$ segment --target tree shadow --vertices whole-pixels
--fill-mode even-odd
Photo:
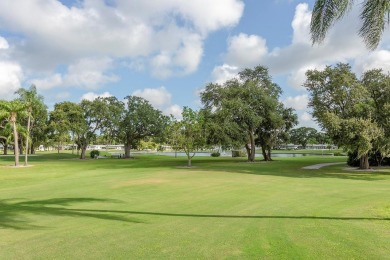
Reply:
[[[103,212],[83,210],[76,210],[63,207],[66,206],[70,206],[77,203],[90,202],[110,202],[117,203],[118,200],[89,198],[52,198],[54,199],[27,201],[20,201],[20,199],[4,200],[0,200],[0,228],[6,228],[19,230],[28,229],[38,229],[45,228],[33,224],[26,218],[26,214],[53,216],[55,217],[60,216],[70,217],[91,218],[105,220],[126,222],[131,223],[144,223],[136,218],[132,218],[115,215],[115,213],[107,214],[110,212]]]
[[[359,220],[382,221],[390,221],[390,218],[383,218],[379,217],[375,218],[371,217],[340,217],[318,216],[291,216],[269,215],[235,215],[203,214],[192,214],[174,213],[152,212],[135,211],[113,210],[103,210],[81,209],[71,209],[78,212],[94,212],[113,213],[120,214],[143,215],[163,216],[172,217],[184,217],[207,218],[216,218],[239,219],[307,219],[330,220]]]

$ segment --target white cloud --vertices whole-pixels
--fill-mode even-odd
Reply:
[[[37,85],[36,86],[37,88],[41,90],[49,89],[59,86],[63,84],[63,79],[61,74],[60,73],[56,73],[54,74],[47,76],[49,77],[38,79],[34,79],[30,80],[31,84]]]
[[[116,75],[105,73],[112,65],[112,60],[107,58],[101,59],[83,59],[79,61],[75,64],[69,66],[67,74],[64,77],[65,84],[73,86],[79,86],[90,89],[95,89],[102,85],[110,82],[114,82],[120,80]]]
[[[228,44],[228,50],[226,56],[225,54],[225,59],[227,63],[232,64],[239,67],[251,67],[259,64],[263,56],[267,54],[267,48],[265,39],[259,36],[240,33],[239,35],[230,38]]]
[[[158,77],[166,77],[189,74],[197,70],[203,54],[203,42],[211,32],[236,25],[239,21],[243,13],[244,4],[242,0],[218,0],[212,1],[204,0],[192,1],[172,0],[150,1],[128,0],[117,0],[108,6],[105,1],[95,1],[89,0],[81,1],[71,7],[67,7],[57,0],[46,0],[43,5],[41,0],[15,0],[11,1],[0,1],[0,27],[20,35],[20,42],[15,43],[13,58],[19,61],[23,68],[39,75],[51,71],[59,65],[74,64],[68,67],[70,74],[67,79],[63,74],[63,84],[73,84],[85,87],[97,84],[96,79],[102,84],[115,80],[114,75],[103,75],[92,71],[72,73],[73,68],[78,62],[90,57],[110,57],[114,59],[119,58],[129,64],[141,64],[133,61],[143,60],[142,67],[147,65],[152,74]],[[6,46],[2,37],[2,46]]]
[[[377,68],[382,68],[386,74],[387,73],[390,72],[390,51],[386,50],[377,50],[367,55],[362,57],[358,57],[354,65],[354,70],[358,72],[359,74],[364,72],[365,71]]]
[[[237,76],[239,71],[239,67],[235,66],[233,66],[226,64],[224,64],[220,66],[216,66],[213,70],[212,75],[212,81],[217,83],[220,84],[224,83],[224,82],[233,78]]]
[[[107,72],[111,68],[112,64],[112,60],[107,58],[96,59],[90,58],[86,58],[78,61],[74,64],[69,65],[67,71],[62,74],[60,73],[50,74],[46,77],[42,78],[31,79],[29,82],[36,85],[38,89],[43,89],[41,90],[49,89],[57,87],[62,87],[67,86],[80,87],[86,89],[96,89],[103,85],[107,83],[114,82],[119,80],[118,76],[111,74]]]
[[[176,119],[181,120],[182,118],[182,114],[181,114],[183,109],[179,105],[175,104],[166,108],[163,112],[166,115],[171,115],[175,117]]]
[[[131,95],[141,97],[149,101],[151,105],[163,112],[163,114],[167,115],[168,116],[172,115],[177,119],[181,119],[181,115],[182,109],[179,105],[175,104],[174,103],[173,105],[171,100],[172,96],[170,92],[164,87],[163,86],[159,88],[146,88],[142,90],[135,90]]]
[[[83,99],[87,100],[92,101],[99,97],[103,97],[102,98],[106,97],[110,97],[113,95],[108,92],[106,92],[99,94],[93,92],[89,92],[82,95],[83,96],[79,99],[81,100],[85,100]]]
[[[307,93],[303,95],[300,95],[292,97],[292,96],[287,97],[287,98],[282,101],[285,106],[294,108],[296,110],[305,110],[307,107],[309,101]]]
[[[292,43],[295,44],[311,44],[310,29],[311,17],[311,13],[308,9],[308,5],[306,4],[298,4],[296,8],[295,15],[291,25],[292,25],[293,31],[293,38]]]
[[[142,90],[137,90],[132,93],[133,96],[136,96],[141,97],[147,100],[155,107],[160,109],[166,106],[171,104],[171,93],[168,92],[165,87],[161,86],[163,87],[157,88],[146,88]]]
[[[221,82],[230,77],[232,73],[230,68],[237,68],[252,67],[259,64],[267,66],[270,70],[270,74],[274,76],[286,76],[288,85],[299,90],[303,91],[302,85],[306,79],[305,72],[310,69],[322,69],[327,65],[331,65],[340,62],[350,62],[353,66],[354,71],[359,74],[363,71],[372,68],[382,68],[386,71],[390,71],[390,51],[379,49],[374,52],[368,51],[358,33],[358,24],[354,21],[359,19],[359,8],[353,8],[347,17],[338,22],[332,27],[323,44],[312,46],[310,38],[310,26],[311,12],[307,3],[301,3],[296,6],[295,14],[291,24],[293,31],[292,40],[290,45],[282,47],[276,47],[269,51],[266,42],[261,36],[255,35],[248,35],[241,33],[232,37],[228,42],[227,51],[224,55],[224,64],[215,67],[212,73],[212,77],[214,81]],[[380,46],[390,46],[390,34],[385,32],[382,42]]]
[[[287,83],[292,87],[298,90],[302,90],[303,83],[306,81],[306,72],[309,70],[315,70],[313,69],[321,70],[325,68],[326,66],[321,64],[313,65],[308,64],[308,65],[300,67],[301,68],[296,69],[292,69],[290,73],[288,73],[287,79]]]
[[[5,61],[0,61],[0,98],[3,99],[8,99],[12,97],[15,91],[22,87],[21,83],[24,77],[23,72],[23,71],[20,65],[16,63]]]
[[[4,38],[0,36],[0,50],[3,49],[8,49],[9,47],[8,41]]]
[[[298,126],[301,127],[310,127],[314,128],[319,129],[319,127],[312,117],[309,113],[305,111],[301,114],[299,114],[298,119],[299,123]]]

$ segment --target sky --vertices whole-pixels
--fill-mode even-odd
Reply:
[[[136,95],[144,98],[167,115],[172,114],[179,119],[183,105],[197,109],[201,107],[199,94],[208,83],[214,82],[221,83],[237,75],[240,70],[260,65],[268,67],[271,77],[284,90],[280,100],[288,107],[293,107],[297,112],[300,126],[317,127],[307,107],[309,97],[302,85],[305,80],[305,72],[310,69],[321,69],[339,62],[349,62],[354,72],[359,76],[365,71],[374,68],[381,68],[387,73],[390,69],[390,34],[386,31],[376,51],[369,51],[358,36],[360,7],[357,3],[350,13],[332,27],[324,43],[320,45],[312,45],[309,32],[310,19],[314,1],[276,0],[263,1],[253,0],[196,0],[190,1],[176,0],[0,0],[0,99],[15,99],[14,92],[21,87],[27,88],[34,83],[50,109],[58,102],[67,101],[79,102],[83,99],[93,99],[99,96],[115,96],[120,100],[129,95]]]

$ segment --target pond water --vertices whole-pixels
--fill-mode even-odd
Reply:
[[[312,154],[306,153],[308,154],[296,153],[272,153],[271,157],[293,157],[312,156],[331,156],[334,154]],[[164,156],[175,156],[175,154],[178,156],[185,156],[187,155],[183,152],[176,152],[178,153],[172,152],[163,152],[145,153],[142,154],[166,155]],[[210,157],[211,155],[211,153],[207,152],[199,152],[194,156],[205,156]],[[221,153],[221,157],[230,157],[232,156],[231,152],[227,152],[225,153]],[[256,157],[262,157],[262,154],[256,154]],[[133,154],[136,153],[138,152],[133,152]]]

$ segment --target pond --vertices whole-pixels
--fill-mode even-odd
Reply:
[[[271,157],[293,157],[312,156],[333,156],[333,154],[328,154],[330,153],[324,154],[316,154],[304,153],[306,154],[300,153],[272,153]],[[172,152],[156,152],[150,153],[140,152],[138,153],[147,154],[161,155],[168,156],[175,156],[175,154],[178,156],[185,156],[187,155],[183,152],[176,152],[178,153]],[[211,153],[207,152],[197,152],[195,156],[200,156],[200,157],[204,156],[209,157],[211,156]],[[232,157],[231,152],[224,152],[226,153],[221,153],[221,157]],[[256,154],[256,157],[262,157],[262,154]],[[137,153],[139,152],[133,152],[134,153],[132,154]]]

